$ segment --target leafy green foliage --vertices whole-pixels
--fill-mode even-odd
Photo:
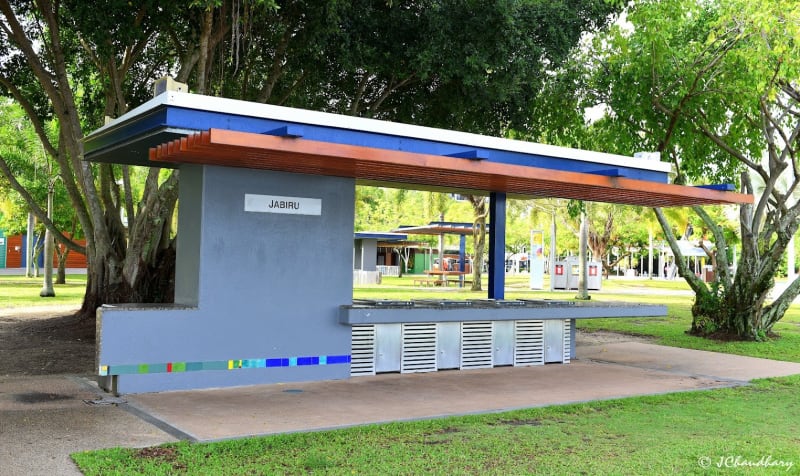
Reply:
[[[71,230],[75,218],[74,211],[70,205],[63,184],[58,178],[55,165],[38,144],[35,133],[21,108],[16,104],[6,99],[0,99],[0,116],[4,119],[0,123],[0,156],[17,179],[30,194],[39,206],[46,210],[46,199],[49,183],[54,182],[54,204],[53,219],[62,229]],[[0,187],[0,229],[4,229],[7,235],[25,232],[27,225],[28,206],[19,194],[7,183]],[[50,134],[55,134],[51,127]],[[75,233],[81,233],[78,228]],[[47,126],[52,126],[52,121]]]
[[[695,125],[680,113],[702,107],[705,114],[712,120],[723,118],[731,111],[726,104],[708,101],[708,94],[703,93],[696,68],[705,67],[718,47],[703,45],[703,29],[707,30],[716,17],[713,8],[704,9],[697,3],[670,0],[662,2],[638,2],[626,18],[633,25],[615,25],[608,34],[595,37],[590,53],[592,70],[587,107],[603,102],[613,113],[594,125],[604,144],[628,155],[640,150],[661,152],[662,159],[677,162],[679,173],[693,180],[709,181],[713,183],[737,183],[741,165],[709,140],[695,133]],[[749,143],[754,150],[758,148],[758,130],[744,129],[739,136],[740,144]],[[665,110],[678,111],[675,115],[665,114]]]
[[[782,261],[781,256],[798,225],[797,176],[783,172],[797,169],[795,139],[800,126],[796,115],[798,58],[798,11],[793,2],[663,0],[631,3],[625,24],[618,24],[593,39],[592,46],[576,60],[587,64],[583,78],[588,92],[586,106],[604,105],[609,114],[590,128],[600,148],[628,154],[637,150],[659,151],[662,158],[675,164],[677,184],[740,183],[746,191],[756,191],[757,203],[740,215],[740,238],[718,226],[721,214],[696,210],[702,222],[693,219],[695,228],[715,241],[723,263],[717,268],[718,292],[702,283],[690,272],[681,271],[697,294],[695,329],[720,330],[748,339],[761,339],[781,316],[800,289],[795,284],[773,304],[763,304]],[[733,258],[729,244],[742,242],[737,276],[730,276],[725,258]],[[670,226],[662,222],[666,236]]]
[[[60,130],[52,139],[36,128],[46,153],[56,160],[81,225],[103,256],[90,256],[90,266],[107,267],[96,274],[87,293],[86,314],[107,299],[153,299],[147,286],[135,277],[170,271],[155,260],[153,249],[166,250],[170,245],[161,226],[172,212],[175,176],[138,184],[128,169],[103,165],[87,167],[87,180],[81,180],[82,134],[103,124],[105,117],[117,117],[149,98],[151,81],[169,73],[198,93],[494,134],[510,129],[540,134],[546,129],[539,117],[548,109],[541,104],[561,95],[544,94],[551,73],[563,63],[583,32],[605,24],[615,7],[602,0],[573,1],[463,2],[452,0],[424,0],[404,2],[373,0],[316,2],[305,0],[245,0],[240,2],[194,0],[179,8],[156,1],[131,2],[120,0],[45,2],[12,2],[2,12],[10,28],[0,30],[0,83],[3,93],[22,103],[35,126],[57,117]],[[368,197],[358,211],[374,218],[391,212],[370,206]],[[125,238],[119,216],[124,209],[135,233]],[[158,217],[134,216],[137,205]],[[127,197],[117,183],[122,176]],[[569,92],[568,80],[559,85]],[[140,242],[154,245],[137,248]]]
[[[278,9],[252,8],[248,22],[266,26],[242,36],[242,55],[226,60],[227,68],[215,83],[226,96],[468,131],[499,134],[508,129],[531,130],[533,112],[548,109],[540,105],[552,97],[542,94],[548,72],[562,63],[582,33],[605,24],[613,7],[599,0],[578,3],[534,1],[516,2],[470,2],[431,0],[398,3],[379,0],[360,0],[351,2],[280,1]]]

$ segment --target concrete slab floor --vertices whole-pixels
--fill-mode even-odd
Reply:
[[[130,405],[172,426],[196,440],[205,441],[266,434],[324,429],[390,421],[407,420],[486,412],[631,396],[723,387],[745,383],[751,378],[800,373],[800,364],[793,364],[778,372],[774,362],[757,359],[748,366],[742,357],[717,354],[711,359],[702,352],[640,343],[625,342],[616,344],[586,347],[578,353],[581,359],[566,365],[552,365],[529,367],[509,367],[464,371],[450,371],[422,374],[388,374],[337,381],[264,385],[236,388],[170,392],[127,396]],[[604,362],[588,360],[599,355]],[[643,365],[635,365],[639,358]]]

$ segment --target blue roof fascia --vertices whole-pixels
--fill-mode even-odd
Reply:
[[[621,169],[617,168],[613,168],[611,169],[607,169],[597,170],[590,172],[588,172],[596,175],[600,175],[612,177],[627,177]]]
[[[245,132],[261,133],[287,126],[302,126],[303,139],[342,144],[435,155],[448,156],[461,153],[466,149],[464,145],[440,142],[344,129],[302,124],[293,124],[282,121],[209,112],[170,107],[169,120],[173,127],[201,130],[212,128],[230,129]],[[591,173],[597,171],[597,164],[567,159],[497,150],[492,150],[489,158],[481,162],[490,162],[537,167],[576,172]],[[632,168],[618,167],[619,171],[627,178],[667,183],[668,177],[666,173]]]
[[[455,153],[447,154],[451,157],[468,159],[472,160],[486,160],[491,158],[493,153],[492,151],[485,149],[471,149]]]
[[[102,149],[160,129],[202,131],[215,128],[262,134],[285,128],[289,130],[302,130],[303,139],[309,140],[442,156],[454,156],[474,147],[450,143],[341,128],[308,124],[301,124],[278,120],[211,111],[191,109],[165,104],[103,133],[89,137],[85,145],[86,155],[90,160],[111,161],[111,159],[102,157]],[[598,164],[578,160],[502,150],[491,150],[488,158],[480,162],[509,164],[585,173],[597,172]],[[617,167],[626,178],[664,183],[668,182],[668,175],[663,172],[635,168]],[[343,121],[347,121],[347,116],[342,116]]]
[[[702,188],[720,191],[731,192],[736,191],[736,186],[733,184],[709,184],[707,185],[695,185],[696,188]]]
[[[298,138],[304,136],[304,130],[302,126],[290,125],[285,125],[278,128],[269,131],[265,131],[264,134],[285,137]]]

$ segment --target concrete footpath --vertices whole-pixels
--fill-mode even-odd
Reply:
[[[88,379],[66,376],[0,378],[0,475],[80,474],[69,458],[70,452],[115,446],[142,447],[178,440],[207,441],[265,434],[338,428],[362,424],[488,412],[641,395],[745,385],[750,379],[800,374],[800,364],[659,346],[640,341],[577,345],[578,359],[569,364],[416,374],[391,374],[337,381],[266,385],[237,388],[130,395],[118,399],[100,392]]]
[[[99,401],[109,396],[103,394],[85,378],[70,376],[0,377],[0,475],[6,476],[41,475],[81,475],[69,456],[72,452],[119,446],[136,447],[151,446],[177,439],[151,422],[125,410],[123,406],[88,404],[84,401]]]

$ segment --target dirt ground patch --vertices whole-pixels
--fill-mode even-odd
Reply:
[[[631,342],[654,343],[656,338],[651,337],[604,331],[586,331],[578,329],[576,336],[576,345],[580,345],[587,346],[626,342]]]
[[[75,307],[55,306],[51,307],[16,309],[0,309],[0,376],[71,374],[85,375],[94,373],[95,357],[95,324],[93,320],[78,321],[75,317]]]

